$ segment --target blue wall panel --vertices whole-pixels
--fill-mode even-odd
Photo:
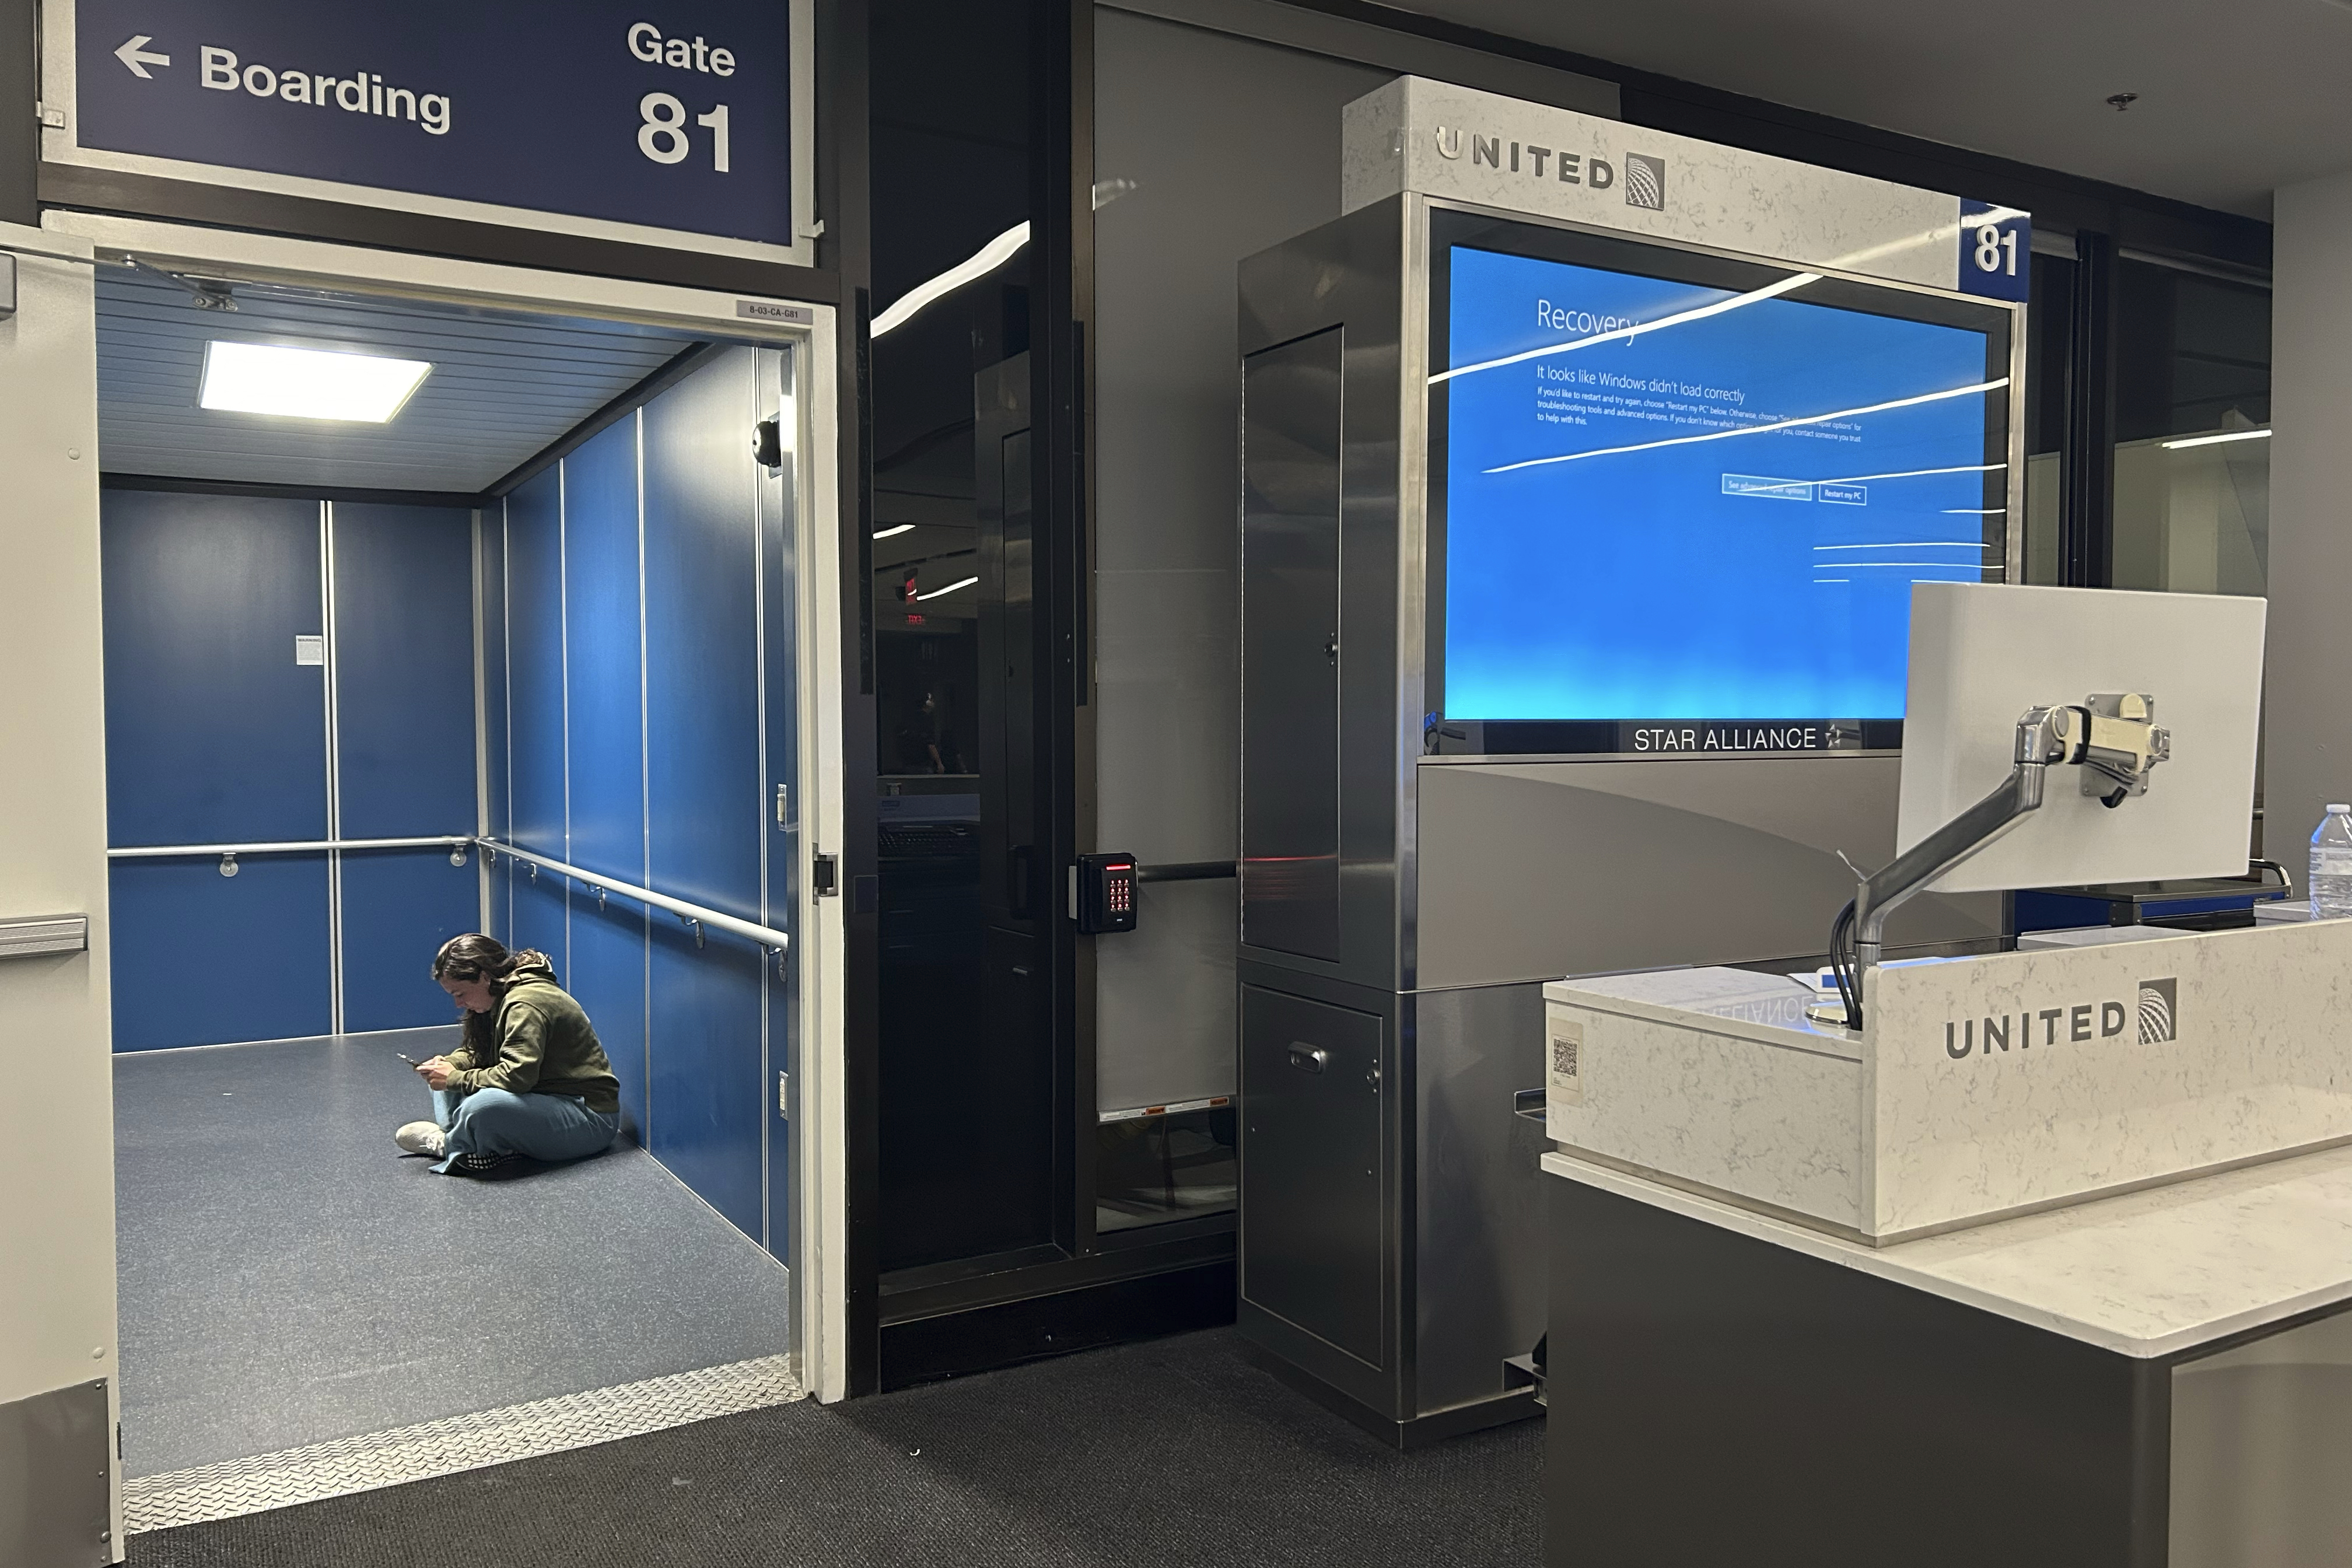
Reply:
[[[647,405],[644,413],[649,858],[656,889],[753,920],[759,911],[763,766],[759,749],[758,556],[754,521],[755,467],[745,434],[754,418],[751,387],[752,350],[740,349],[720,357]]]
[[[765,785],[759,738],[757,471],[744,434],[756,418],[751,349],[721,354],[643,410],[649,884],[657,889],[750,919],[759,918]],[[675,921],[656,919],[651,966],[651,1149],[678,1176],[751,1236],[761,1237],[763,1107],[770,1103],[761,1043],[761,954],[751,945],[713,934],[701,951]]]
[[[761,914],[761,855],[770,821],[767,765],[760,751],[761,487],[768,489],[772,552],[784,536],[779,484],[756,470],[746,437],[758,408],[753,353],[724,353],[506,500],[498,552],[485,551],[484,580],[498,608],[491,624],[493,823],[511,805],[509,836],[516,844],[753,919]],[[783,994],[756,947],[714,931],[701,949],[676,918],[564,889],[555,875],[500,863],[493,877],[506,941],[547,951],[596,1026],[621,1080],[625,1116],[657,1158],[751,1237],[762,1236],[772,1187],[761,1153],[775,1094],[762,1034],[762,1001]],[[789,625],[782,661],[771,664],[779,721],[790,731]],[[771,574],[769,607],[781,620],[789,613],[784,580]],[[789,773],[789,746],[774,757]]]
[[[484,874],[488,884],[487,909],[482,930],[510,948],[514,946],[512,887],[514,879],[514,864],[509,858],[497,858],[486,866]]]
[[[481,583],[482,731],[487,739],[482,772],[485,784],[484,821],[488,836],[502,840],[509,839],[507,617],[506,603],[504,507],[486,509],[479,538]],[[482,862],[487,900],[484,929],[501,937],[511,929],[509,883],[511,861]]]
[[[295,637],[323,634],[319,503],[109,489],[102,492],[102,552],[110,843],[118,846],[322,839],[327,831],[323,668],[295,664]]]
[[[220,877],[217,858],[203,858],[118,860],[110,875],[114,1048],[126,1051],[320,1035],[330,1028],[328,871],[323,853],[247,858],[236,878]]]
[[[645,873],[641,735],[636,421],[633,416],[611,426],[566,458],[563,467],[569,710],[571,864],[640,882]]]
[[[646,1046],[646,919],[641,907],[624,899],[609,899],[601,908],[593,895],[574,894],[570,930],[572,964],[566,984],[589,1016],[619,1080],[625,1130],[642,1141],[647,1123],[647,1060]]]
[[[561,976],[570,976],[568,902],[565,879],[551,872],[541,871],[534,879],[529,865],[514,865],[511,879],[511,922],[509,931],[500,939],[511,949],[535,949],[551,956]]]
[[[341,834],[346,839],[473,833],[477,815],[471,513],[459,509],[336,502],[331,507],[336,591],[335,665]]]
[[[564,459],[563,489],[569,765],[569,859],[577,866],[640,883],[645,877],[645,799],[642,783],[636,420],[633,415],[599,434]],[[610,900],[601,910],[592,894],[572,894],[570,986],[594,1023],[621,1083],[626,1121],[642,1137],[646,1123],[646,919],[638,905]]]
[[[506,501],[509,698],[512,741],[510,773],[512,843],[562,859],[566,848],[564,669],[562,608],[562,472],[558,464],[514,492]]]
[[[772,1103],[773,1090],[763,1082],[760,1023],[763,955],[754,945],[712,931],[700,950],[677,920],[658,914],[654,918],[650,973],[652,1006],[650,1151],[684,1183],[756,1241],[762,1237],[761,1137],[764,1106]]]
[[[429,963],[442,942],[476,928],[479,917],[476,862],[453,868],[446,849],[347,851],[341,857],[343,1027],[347,1033],[446,1024],[453,1016],[450,1000],[430,975]]]

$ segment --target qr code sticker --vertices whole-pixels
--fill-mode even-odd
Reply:
[[[1555,1075],[1565,1078],[1579,1077],[1579,1061],[1580,1050],[1580,1040],[1570,1034],[1558,1034],[1552,1038],[1552,1070]]]
[[[1582,1053],[1583,1031],[1580,1024],[1559,1023],[1552,1026],[1550,1033],[1550,1098],[1573,1105],[1581,1104],[1583,1097]]]

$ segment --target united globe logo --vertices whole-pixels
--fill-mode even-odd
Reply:
[[[2140,981],[2137,990],[2137,1029],[2139,1041],[2144,1045],[2172,1042],[2177,1038],[2177,977]]]
[[[1627,205],[1663,212],[1665,203],[1666,163],[1663,158],[1637,153],[1626,153],[1624,181]]]

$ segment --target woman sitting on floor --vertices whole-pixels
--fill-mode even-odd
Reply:
[[[435,1172],[482,1175],[520,1158],[550,1163],[583,1159],[606,1150],[618,1130],[618,1083],[589,1019],[576,1001],[558,986],[549,958],[534,950],[510,952],[488,934],[457,936],[440,949],[432,965],[433,976],[462,1009],[463,1032],[458,1050],[415,1065],[434,1093],[435,1121],[407,1123],[395,1132],[395,1142],[404,1152],[437,1157]]]

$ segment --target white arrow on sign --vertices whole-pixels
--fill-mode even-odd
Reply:
[[[145,68],[148,65],[169,66],[170,56],[146,51],[143,47],[152,41],[152,35],[140,35],[132,37],[113,53],[133,74],[142,79],[152,79],[151,72]]]

